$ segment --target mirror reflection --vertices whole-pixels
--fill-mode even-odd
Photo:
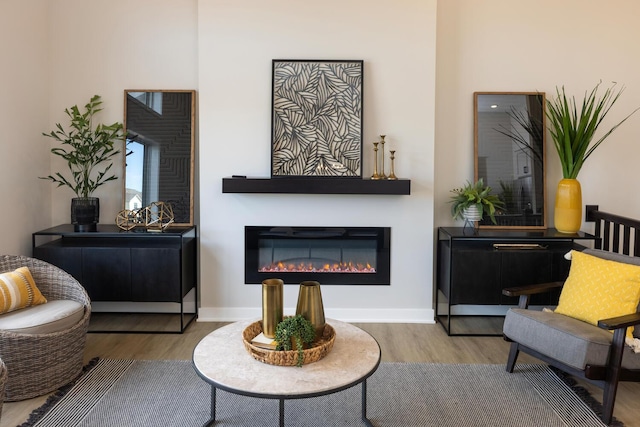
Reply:
[[[540,92],[522,93],[475,92],[474,96],[475,112],[475,179],[483,178],[505,205],[495,216],[498,225],[493,224],[489,218],[484,218],[478,225],[484,228],[546,228],[544,160],[545,156],[545,94]]]
[[[194,133],[195,90],[170,91],[127,90],[125,94],[125,113],[126,145],[124,191],[124,209],[135,210],[159,201],[171,204],[174,216],[174,225],[193,225]]]

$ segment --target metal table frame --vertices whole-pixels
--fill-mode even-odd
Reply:
[[[332,390],[327,390],[326,392],[292,396],[284,395],[266,395],[247,393],[238,390],[234,390],[218,386],[210,381],[211,385],[211,418],[203,424],[203,427],[207,427],[215,425],[216,419],[216,397],[218,388],[225,391],[236,394],[253,397],[269,399],[275,399],[279,400],[279,427],[285,427],[285,421],[284,401],[288,400],[315,397],[327,395],[342,391],[362,383],[361,400],[361,407],[362,409],[361,418],[364,424],[368,427],[373,427],[373,425],[367,417],[367,378],[373,374],[379,365],[379,363],[367,376],[352,384]]]

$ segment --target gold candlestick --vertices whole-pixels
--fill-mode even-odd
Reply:
[[[396,180],[398,179],[395,174],[394,171],[394,167],[395,151],[397,150],[390,150],[391,171],[390,174],[387,179],[390,180]]]
[[[374,148],[374,171],[372,176],[371,177],[372,180],[378,180],[381,178],[380,177],[377,171],[377,167],[378,159],[377,155],[378,149],[378,142],[373,142]]]
[[[385,141],[384,139],[386,135],[380,135],[381,139],[380,145],[381,143],[381,148],[382,154],[380,179],[385,179],[388,177],[385,175],[384,168],[384,147]]]

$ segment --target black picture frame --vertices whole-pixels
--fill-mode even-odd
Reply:
[[[273,59],[272,64],[272,138],[271,177],[347,177],[362,178],[363,104],[363,60],[307,60]]]

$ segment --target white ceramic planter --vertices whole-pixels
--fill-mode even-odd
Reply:
[[[482,215],[480,209],[475,205],[471,205],[463,210],[463,214],[465,219],[468,221],[479,221],[482,219]]]

